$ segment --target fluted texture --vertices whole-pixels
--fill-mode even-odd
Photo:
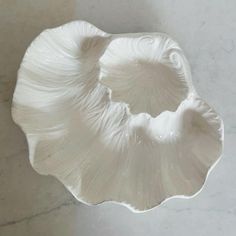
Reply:
[[[221,155],[222,145],[223,123],[216,113],[199,97],[193,87],[188,63],[177,43],[164,34],[156,33],[109,35],[86,22],[76,21],[41,33],[28,48],[19,70],[17,83],[13,99],[12,115],[15,122],[21,126],[27,137],[29,147],[30,161],[35,170],[42,174],[49,174],[57,177],[72,193],[80,201],[90,204],[95,204],[110,200],[124,204],[134,211],[144,211],[156,206],[166,199],[175,196],[191,196],[200,190],[210,169]]]

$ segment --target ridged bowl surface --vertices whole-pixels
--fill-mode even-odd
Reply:
[[[175,196],[188,197],[195,195],[202,187],[209,171],[221,156],[223,135],[223,122],[211,107],[198,96],[193,86],[189,65],[180,47],[167,35],[161,33],[109,34],[86,22],[76,21],[56,28],[43,31],[32,43],[26,52],[18,72],[18,78],[13,100],[12,113],[14,121],[19,124],[26,135],[28,141],[30,161],[34,169],[41,174],[54,176],[60,180],[79,201],[89,204],[97,204],[106,201],[113,201],[123,204],[135,212],[148,210],[160,204],[165,200]]]

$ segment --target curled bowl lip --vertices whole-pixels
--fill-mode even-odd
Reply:
[[[181,59],[180,64],[184,66],[184,70],[177,76],[184,77],[188,90],[185,97],[181,99],[174,110],[163,110],[154,116],[146,112],[132,113],[127,103],[123,101],[112,101],[113,81],[115,77],[122,88],[126,81],[122,80],[127,70],[118,70],[121,76],[112,75],[109,83],[104,85],[99,82],[100,76],[100,59],[106,57],[110,46],[118,39],[137,39],[145,36],[170,38],[166,33],[148,33],[108,34],[88,23],[83,21],[75,21],[56,28],[43,31],[31,44],[25,54],[18,72],[18,78],[13,98],[12,113],[13,120],[19,125],[26,135],[28,144],[30,161],[33,167],[38,173],[53,176],[63,183],[76,199],[88,205],[95,205],[107,202],[112,202],[125,206],[134,212],[145,212],[152,209],[173,198],[192,198],[201,192],[210,173],[220,159],[223,148],[224,132],[223,121],[209,105],[200,98],[194,88],[189,65],[180,47],[176,44]],[[127,52],[119,47],[118,53],[122,52],[121,58]],[[135,74],[132,79],[133,83],[139,77]],[[105,60],[105,67],[113,60]],[[127,165],[121,164],[126,160],[131,160]],[[132,52],[124,59],[129,61],[129,56],[133,56]],[[119,59],[115,65],[120,69]],[[162,98],[161,94],[155,101]],[[187,155],[180,154],[183,150]],[[113,63],[108,67],[113,69]],[[194,173],[191,177],[190,171]],[[99,167],[102,171],[98,172]],[[104,184],[108,182],[113,184]]]
[[[171,37],[164,33],[146,33],[115,34],[111,36],[111,39],[107,45],[105,51],[99,60],[100,73],[99,76],[99,82],[103,84],[108,90],[111,101],[123,103],[127,106],[128,113],[131,115],[136,115],[142,113],[144,113],[152,118],[155,118],[166,110],[175,112],[178,107],[185,99],[194,95],[198,96],[193,86],[190,67],[186,58],[183,52],[179,46]],[[143,97],[147,98],[147,104],[142,104],[143,101],[139,98],[135,98],[139,101],[129,101],[129,95],[126,91],[131,92],[137,88],[141,90],[137,90],[137,94],[147,91]],[[152,104],[152,109],[142,110],[133,108],[134,104],[132,102],[141,103],[144,107]],[[131,41],[132,44],[137,44],[136,47],[131,47],[128,51],[129,46],[127,41]],[[155,98],[155,105],[150,102],[151,96]],[[154,106],[159,107],[160,111],[154,111]],[[117,68],[123,72],[117,75]],[[160,50],[160,55],[154,55]],[[169,104],[164,102],[166,100],[170,100]],[[116,61],[115,62],[115,57],[121,59]],[[172,92],[175,94],[167,94],[167,92]],[[124,93],[124,86],[128,86],[127,87]],[[155,90],[152,88],[159,88],[159,90]],[[171,58],[176,57],[175,61]],[[143,48],[144,47],[143,51],[138,51]],[[117,93],[116,96],[112,94]],[[177,104],[170,104],[174,102]],[[157,95],[160,93],[159,98]],[[178,64],[176,66],[176,60]],[[179,95],[180,97],[176,99]]]

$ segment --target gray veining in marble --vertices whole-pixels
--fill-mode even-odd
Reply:
[[[33,236],[37,235],[50,236],[60,236],[125,235],[200,236],[210,235],[219,236],[223,235],[232,236],[236,235],[236,160],[235,156],[236,152],[236,88],[235,69],[236,47],[236,0],[178,0],[119,0],[43,0],[39,1],[27,0],[0,0],[0,236]],[[26,141],[23,134],[17,126],[13,124],[10,114],[11,99],[16,79],[16,72],[25,50],[34,37],[43,29],[59,25],[73,19],[83,19],[93,23],[105,31],[113,33],[120,32],[161,31],[169,34],[178,41],[185,52],[191,65],[195,87],[201,96],[219,112],[225,123],[225,151],[222,159],[210,175],[202,192],[196,197],[190,200],[176,199],[167,202],[160,207],[143,214],[133,214],[124,207],[108,203],[93,207],[89,207],[78,203],[73,198],[58,181],[51,177],[38,175],[29,165]]]

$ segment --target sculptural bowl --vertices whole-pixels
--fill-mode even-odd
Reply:
[[[221,156],[223,135],[223,123],[217,114],[197,94],[193,86],[189,65],[180,47],[168,35],[160,33],[112,34],[105,33],[87,22],[77,21],[56,28],[43,31],[32,43],[26,52],[19,70],[17,83],[13,99],[12,115],[14,120],[22,129],[27,137],[30,161],[34,169],[41,174],[56,176],[79,201],[89,204],[97,204],[106,201],[114,201],[122,204],[137,212],[148,210],[160,204],[165,200],[175,196],[190,197],[197,193],[202,187],[209,171]]]

